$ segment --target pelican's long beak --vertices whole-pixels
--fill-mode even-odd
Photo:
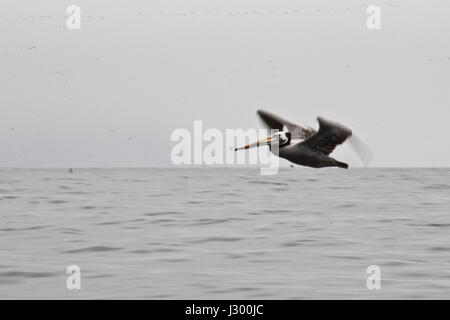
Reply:
[[[274,141],[274,137],[272,136],[255,142],[239,148],[235,148],[234,152],[235,151],[241,150],[248,149],[261,146],[268,145],[273,141]]]

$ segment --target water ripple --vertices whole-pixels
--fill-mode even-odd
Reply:
[[[99,252],[104,252],[117,251],[123,249],[123,248],[114,247],[106,246],[91,246],[87,247],[63,251],[63,253],[80,253]]]

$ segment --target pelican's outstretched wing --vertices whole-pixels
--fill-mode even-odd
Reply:
[[[325,119],[321,117],[317,118],[320,126],[318,132],[305,141],[300,143],[314,150],[322,153],[328,155],[332,153],[336,146],[342,144],[346,139],[352,135],[352,131],[340,124]]]
[[[284,119],[269,112],[261,110],[258,110],[257,113],[266,125],[271,129],[278,129],[279,131],[283,131],[283,128],[286,127],[287,131],[291,132],[292,139],[307,139],[315,134],[316,132],[314,129],[305,127],[291,122]]]

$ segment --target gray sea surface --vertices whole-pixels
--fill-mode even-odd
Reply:
[[[450,169],[402,169],[352,168],[348,170],[329,168],[320,170],[296,167],[280,169],[278,175],[262,176],[257,168],[74,169],[72,173],[65,169],[0,169],[0,298],[47,299],[115,298],[134,299],[386,299],[402,298],[450,299]],[[68,290],[66,267],[77,264],[81,269],[81,290]],[[381,271],[381,289],[369,290],[367,286],[367,267],[377,265]]]

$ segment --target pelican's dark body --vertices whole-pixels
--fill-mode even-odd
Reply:
[[[315,168],[332,167],[336,166],[343,168],[348,168],[348,165],[346,163],[340,162],[331,157],[325,155],[314,151],[307,147],[300,144],[296,144],[294,145],[289,145],[285,147],[281,147],[279,150],[279,157],[283,158],[289,161],[298,165],[307,166]]]

